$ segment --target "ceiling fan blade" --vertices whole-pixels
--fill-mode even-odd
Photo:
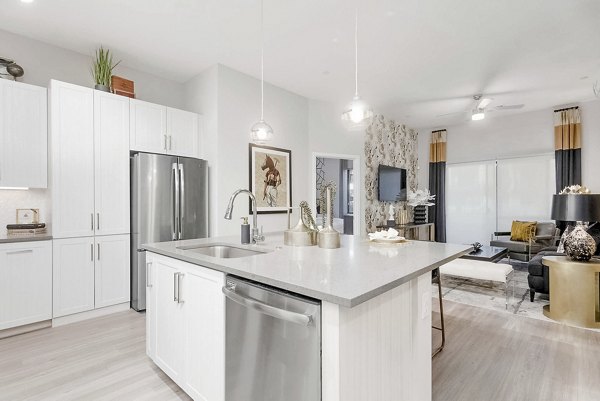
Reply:
[[[526,105],[522,104],[516,104],[512,105],[500,105],[496,106],[496,110],[514,110],[521,109]]]
[[[480,100],[477,106],[477,109],[484,109],[494,100],[491,98],[484,98]]]

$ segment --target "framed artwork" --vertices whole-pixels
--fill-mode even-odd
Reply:
[[[257,211],[259,214],[276,213],[286,213],[292,204],[292,198],[291,191],[292,187],[291,178],[291,151],[283,149],[249,143],[249,167],[250,191],[255,195],[257,204]],[[252,204],[250,203],[249,208],[251,214],[252,212]]]
[[[30,224],[39,223],[39,209],[16,209],[16,224]]]

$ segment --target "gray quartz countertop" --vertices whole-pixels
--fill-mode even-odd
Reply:
[[[27,242],[36,241],[41,241],[52,240],[52,236],[50,233],[34,235],[28,235],[8,236],[5,232],[0,235],[0,244],[5,243]]]
[[[245,278],[310,297],[348,307],[353,307],[430,271],[472,250],[471,246],[418,241],[411,241],[399,244],[376,244],[359,237],[342,235],[342,246],[337,249],[322,249],[316,246],[306,247],[295,247],[283,245],[283,233],[266,234],[266,240],[259,245],[239,245],[239,237],[221,237],[156,243],[143,245],[145,250]],[[189,248],[198,245],[205,245],[210,243],[233,245],[239,247],[272,252],[239,258],[220,258],[208,256],[195,252]]]

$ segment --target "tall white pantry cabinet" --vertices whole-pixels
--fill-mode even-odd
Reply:
[[[52,80],[50,84],[50,174],[52,201],[53,261],[53,318],[129,302],[130,259],[129,220],[129,98],[58,81]]]

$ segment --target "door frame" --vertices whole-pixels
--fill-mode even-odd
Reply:
[[[316,214],[316,199],[317,195],[316,186],[316,158],[324,158],[346,160],[352,160],[355,180],[355,188],[353,222],[353,231],[354,235],[362,236],[361,227],[361,223],[363,215],[361,207],[362,203],[363,193],[362,189],[363,182],[361,158],[359,155],[354,155],[319,152],[313,152],[310,159],[312,175],[311,184],[311,194],[312,194],[310,206]]]

